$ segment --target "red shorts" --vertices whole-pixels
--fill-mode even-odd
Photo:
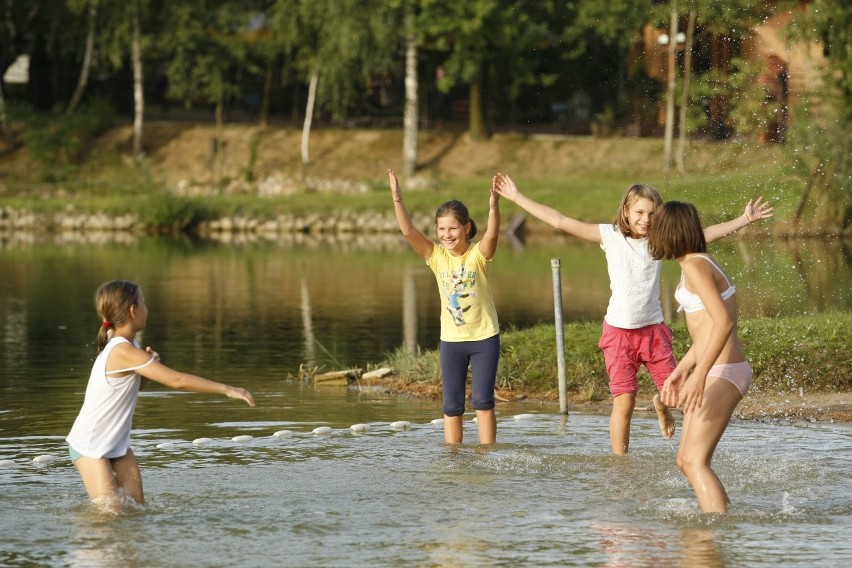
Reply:
[[[627,393],[636,393],[638,389],[637,373],[641,364],[645,365],[659,391],[676,366],[672,345],[672,332],[664,322],[634,329],[615,328],[604,321],[602,335],[599,343],[604,355],[606,368],[610,379],[610,390],[613,397]]]

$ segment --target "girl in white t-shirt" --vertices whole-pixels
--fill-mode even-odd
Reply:
[[[610,440],[613,453],[624,454],[628,452],[630,424],[638,390],[637,372],[641,365],[646,365],[659,391],[675,367],[671,331],[663,319],[659,288],[661,261],[653,259],[648,252],[647,237],[655,212],[663,203],[659,193],[648,184],[633,184],[625,193],[619,205],[615,220],[610,224],[586,223],[566,216],[552,208],[536,202],[523,195],[508,175],[500,174],[495,179],[496,192],[537,218],[570,235],[600,244],[606,255],[611,292],[599,345],[604,355],[613,401],[610,423]],[[703,229],[707,242],[713,242],[744,227],[754,221],[772,216],[772,208],[760,197],[755,201],[749,200],[741,217]],[[664,438],[670,438],[675,432],[675,422],[668,408],[656,394],[653,399]]]
[[[130,281],[116,280],[100,285],[95,296],[95,305],[102,322],[98,335],[99,352],[91,372],[82,407],[67,438],[71,458],[80,473],[89,497],[106,512],[120,512],[122,504],[120,490],[125,491],[137,504],[145,504],[140,471],[130,443],[132,420],[139,392],[151,380],[180,391],[222,394],[230,398],[243,400],[251,406],[256,406],[251,393],[244,389],[227,385],[173,370],[161,363],[159,355],[149,347],[142,350],[135,336],[146,327],[148,311],[141,288]]]
[[[489,213],[486,231],[479,243],[471,243],[477,229],[465,206],[457,200],[447,201],[436,210],[435,220],[438,243],[433,242],[415,227],[403,202],[397,177],[392,170],[388,170],[389,181],[396,217],[403,235],[416,253],[424,259],[435,275],[441,297],[441,326],[440,349],[445,443],[458,444],[462,442],[467,370],[471,367],[473,376],[471,401],[476,414],[480,444],[493,444],[496,440],[495,387],[500,346],[499,323],[488,283],[488,267],[496,250],[500,227],[499,197],[492,186],[489,201]]]

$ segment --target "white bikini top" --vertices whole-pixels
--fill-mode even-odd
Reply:
[[[705,306],[698,295],[691,292],[686,289],[684,283],[684,276],[682,272],[680,282],[674,294],[675,299],[680,305],[679,311],[683,311],[687,313],[691,313],[704,310]],[[696,255],[692,258],[701,258],[712,264],[716,269],[724,278],[728,284],[728,288],[720,293],[722,299],[726,300],[731,297],[736,293],[736,289],[722,269],[713,260],[706,256],[702,255]]]

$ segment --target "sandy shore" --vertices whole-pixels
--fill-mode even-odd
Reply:
[[[751,392],[740,402],[735,411],[735,419],[750,420],[780,420],[830,423],[835,422],[852,423],[852,392],[836,393],[824,392],[806,393],[801,396],[794,394],[771,394]],[[551,391],[529,394],[498,390],[498,412],[512,413],[517,412],[529,412],[536,408],[546,408],[548,412],[558,412],[559,404],[557,391]],[[362,387],[377,388],[394,395],[440,399],[440,385],[417,383],[406,384],[400,380],[389,377],[362,383]],[[569,411],[609,414],[613,405],[609,399],[593,402],[584,401],[569,395],[567,403]],[[647,413],[651,416],[655,416],[650,394],[644,397],[641,393],[637,398],[635,413]]]

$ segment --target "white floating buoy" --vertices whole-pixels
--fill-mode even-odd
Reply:
[[[412,424],[408,421],[395,421],[390,424],[390,428],[393,430],[408,430]]]
[[[15,464],[14,460],[6,459],[2,460],[0,460],[0,467],[10,467],[15,465]]]
[[[239,442],[244,442],[249,441],[253,439],[253,436],[249,435],[239,435],[231,438],[232,441]]]
[[[276,431],[273,435],[275,437],[288,437],[293,435],[293,432],[290,430],[278,430],[280,431]]]
[[[166,449],[171,448],[176,446],[176,444],[171,442],[166,442],[156,445],[157,450],[158,449]]]
[[[355,424],[350,427],[350,430],[354,432],[364,432],[369,431],[370,427],[368,424],[364,424],[360,423],[359,424]]]
[[[317,435],[328,435],[332,433],[332,428],[327,426],[322,426],[316,428],[312,430],[313,433]]]
[[[197,446],[204,445],[213,441],[212,440],[211,438],[207,438],[204,437],[200,438],[194,439],[192,443]]]
[[[57,459],[55,456],[49,455],[42,455],[35,457],[33,460],[34,463],[49,463]]]
[[[436,418],[438,419],[433,419],[431,422],[431,424],[436,425],[443,425],[444,423],[444,419],[442,418]]]
[[[516,420],[529,420],[534,418],[534,414],[519,414],[514,416],[515,421]]]

